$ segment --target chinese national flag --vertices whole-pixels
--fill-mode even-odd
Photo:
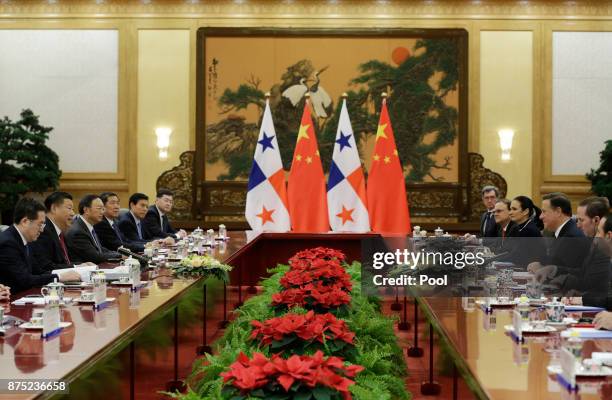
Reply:
[[[375,145],[367,183],[367,197],[371,228],[375,232],[386,234],[409,234],[411,230],[404,177],[386,104],[386,99],[383,99],[380,117],[377,131]]]
[[[288,180],[288,199],[292,230],[302,232],[328,232],[329,228],[325,180],[310,110],[309,102],[307,99],[300,126],[291,167]]]

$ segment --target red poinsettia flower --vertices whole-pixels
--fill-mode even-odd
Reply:
[[[312,260],[318,259],[331,260],[336,260],[340,262],[345,262],[346,256],[340,251],[328,248],[318,247],[319,248],[308,249],[297,253],[289,260],[289,264],[293,267],[298,267],[302,264],[307,263]]]
[[[340,340],[352,345],[355,335],[348,327],[344,321],[338,319],[333,315],[329,313],[321,314],[316,314],[311,310],[307,314],[301,315],[290,313],[283,316],[269,319],[263,322],[253,321],[251,323],[254,328],[249,339],[258,341],[261,346],[269,346],[275,341],[281,341],[292,335],[297,336],[302,341],[290,342],[289,346],[283,349],[293,349],[306,347],[309,343],[316,342],[323,343],[328,340]]]
[[[282,387],[288,392],[293,383],[297,380],[301,380],[307,382],[314,382],[313,375],[313,371],[311,370],[312,362],[309,358],[295,355],[286,360],[281,358],[277,355],[273,356],[271,361],[278,372],[277,380]]]
[[[270,397],[279,391],[265,385],[270,382],[277,382],[284,392],[289,392],[294,384],[312,388],[319,386],[326,386],[340,393],[344,399],[352,399],[348,388],[355,382],[351,379],[364,368],[358,365],[344,366],[342,359],[335,357],[324,358],[322,351],[318,351],[312,356],[301,356],[295,355],[286,360],[275,354],[270,360],[258,352],[250,359],[241,353],[236,362],[230,366],[230,371],[222,373],[225,385],[230,385],[240,390],[242,396],[248,396],[251,390],[262,388]]]
[[[230,370],[221,374],[225,382],[232,380],[232,385],[242,390],[252,390],[266,385],[269,381],[267,377],[269,374],[264,371],[264,367],[268,364],[268,360],[260,353],[255,353],[253,359],[249,359],[245,354],[241,352],[237,359],[237,361],[230,365]]]

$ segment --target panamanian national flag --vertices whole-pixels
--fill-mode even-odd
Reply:
[[[251,171],[249,177],[245,213],[246,218],[253,231],[267,231],[284,232],[289,231],[291,226],[287,203],[287,196],[285,176],[269,104],[269,100],[267,98]]]
[[[351,125],[345,99],[342,105],[329,175],[327,189],[328,208],[330,225],[333,231],[344,232],[366,232],[370,230],[369,217],[367,208],[365,179],[360,160],[354,135]]]

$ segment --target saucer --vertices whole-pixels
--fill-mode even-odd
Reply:
[[[561,322],[557,322],[547,321],[546,324],[552,326],[564,326],[578,323],[578,321],[572,318],[566,317]]]
[[[44,325],[40,324],[33,324],[29,321],[19,325],[20,328],[28,330],[42,330]],[[72,325],[72,322],[60,322],[59,324],[59,328],[64,328],[68,327]]]
[[[527,334],[548,333],[554,332],[557,330],[553,327],[549,326],[539,327],[537,328],[533,326],[529,325],[523,327],[522,332],[523,334]],[[504,328],[505,330],[510,332],[514,332],[514,327],[511,325],[505,325]]]
[[[95,304],[95,300],[94,299],[90,300],[85,300],[80,298],[76,298],[73,300],[77,303],[82,304]],[[115,300],[115,298],[109,297],[105,299],[105,302],[111,302]]]
[[[111,285],[122,286],[132,286],[133,283],[132,280],[130,280],[127,282],[122,282],[117,280],[115,281],[111,281],[110,283]]]
[[[612,369],[606,366],[602,366],[600,371],[589,371],[585,370],[581,367],[576,369],[575,373],[577,377],[606,377],[612,375]],[[560,365],[549,365],[547,368],[548,373],[552,375],[558,374],[562,374],[562,369]]]
[[[516,301],[510,300],[503,302],[498,302],[497,300],[493,300],[489,303],[488,307],[507,307],[514,306],[516,305]],[[481,300],[477,300],[475,303],[479,305],[486,306],[486,301]]]

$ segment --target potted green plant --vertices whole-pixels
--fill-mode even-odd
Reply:
[[[586,173],[586,177],[591,181],[592,186],[591,191],[599,196],[607,197],[612,203],[612,140],[607,140],[605,143],[605,147],[600,153],[600,167],[596,170],[591,169],[590,173]]]
[[[54,190],[58,187],[61,174],[58,155],[45,144],[53,128],[44,126],[39,123],[39,117],[27,108],[21,112],[20,119],[14,122],[7,117],[0,119],[0,203],[1,221],[5,224],[11,224],[13,208],[19,197],[29,192],[41,193],[50,190]]]

